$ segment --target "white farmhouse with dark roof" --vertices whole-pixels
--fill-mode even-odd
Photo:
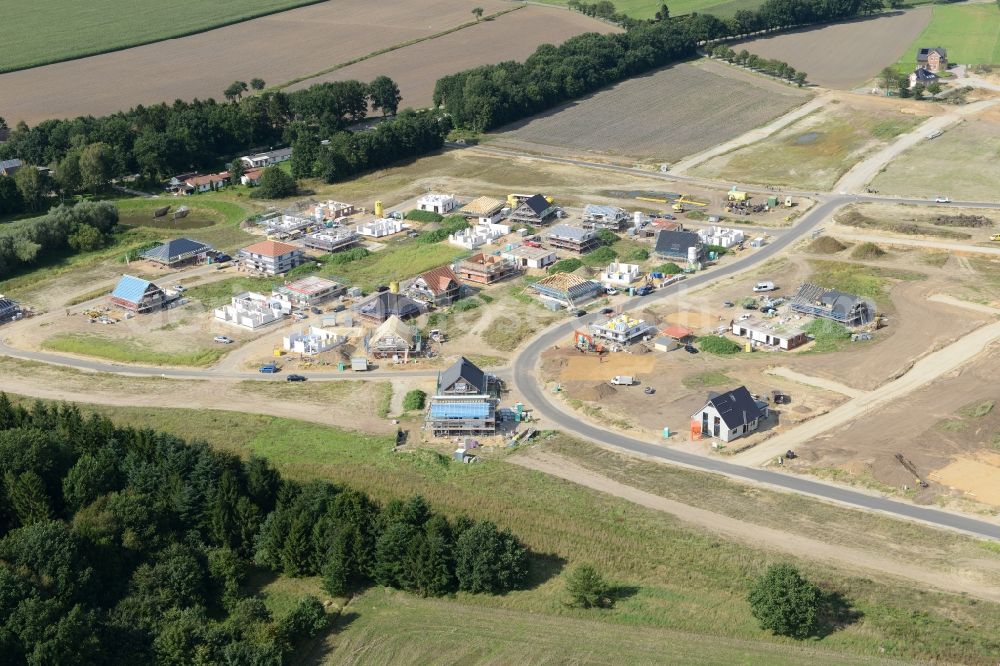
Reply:
[[[760,424],[768,415],[767,403],[761,403],[755,400],[743,385],[728,392],[709,398],[701,409],[692,415],[692,433],[699,433],[703,437],[709,437],[728,442],[757,430]]]

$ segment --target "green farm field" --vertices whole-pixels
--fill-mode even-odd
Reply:
[[[826,563],[797,560],[705,533],[665,514],[509,463],[502,453],[479,465],[454,465],[447,456],[426,449],[394,454],[392,439],[275,417],[218,411],[82,405],[83,410],[104,413],[122,424],[162,429],[243,455],[254,453],[270,458],[285,475],[302,480],[321,478],[366,490],[381,501],[417,493],[448,515],[472,514],[514,529],[534,552],[529,587],[501,597],[460,594],[444,599],[426,600],[373,588],[352,602],[307,663],[746,663],[892,663],[895,659],[990,664],[1000,653],[992,631],[1000,619],[1000,605],[927,589],[867,573],[856,574]],[[563,437],[543,434],[537,446],[614,477],[626,479],[666,497],[696,498],[722,513],[742,512],[753,520],[793,521],[797,528],[865,548],[891,542],[899,553],[979,562],[988,570],[997,554],[974,540],[798,497],[738,485],[715,476],[630,460]],[[761,632],[751,616],[745,599],[748,582],[769,563],[791,559],[823,587],[841,591],[851,607],[822,637],[800,643]],[[608,577],[620,595],[613,609],[588,611],[567,607],[562,573],[579,562],[591,562]],[[309,590],[310,580],[301,580],[298,590]],[[460,617],[469,623],[455,630]]]
[[[900,65],[908,69],[914,66],[917,49],[923,47],[942,47],[947,49],[949,62],[964,64],[1000,64],[1000,8],[993,2],[978,4],[934,5],[930,23],[901,58]]]
[[[314,4],[319,0],[256,0],[252,4],[239,0],[219,0],[207,3],[190,0],[181,0],[167,3],[150,0],[93,0],[85,3],[68,0],[34,0],[30,2],[3,2],[3,19],[0,23],[0,41],[6,45],[0,62],[0,72],[26,68],[178,37],[305,5]]]

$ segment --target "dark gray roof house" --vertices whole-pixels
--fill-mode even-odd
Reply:
[[[540,194],[536,194],[521,202],[511,213],[509,217],[509,221],[535,225],[543,223],[549,218],[556,214],[557,207],[547,201],[545,197]]]
[[[361,303],[356,309],[359,315],[370,322],[381,324],[393,315],[402,320],[418,317],[424,310],[417,302],[401,294],[385,291]]]
[[[171,266],[191,260],[213,249],[210,245],[194,240],[186,238],[178,238],[166,242],[142,253],[142,258],[167,266]]]
[[[662,230],[657,233],[654,249],[654,253],[662,257],[677,259],[688,260],[689,248],[696,248],[696,255],[699,260],[703,254],[703,245],[697,233],[685,231]]]
[[[821,287],[813,284],[802,284],[791,300],[789,305],[790,309],[796,312],[831,319],[847,326],[861,326],[869,323],[874,319],[875,311],[874,305],[859,296]]]
[[[496,433],[497,381],[494,376],[483,371],[465,357],[461,357],[456,363],[439,373],[436,394],[432,397],[424,426],[437,436],[476,435],[491,435]]]
[[[438,395],[457,394],[468,394],[489,395],[490,389],[489,375],[463,356],[451,366],[439,374],[437,391]]]
[[[18,159],[8,159],[6,160],[0,160],[0,175],[5,176],[13,176],[15,172],[23,166],[22,160]]]
[[[767,417],[766,406],[762,407],[752,396],[744,385],[730,391],[710,397],[703,406],[692,416],[693,426],[698,425],[698,431],[703,436],[717,438],[727,442],[757,429],[761,420]]]

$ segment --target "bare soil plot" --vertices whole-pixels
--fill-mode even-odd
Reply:
[[[764,140],[707,161],[691,170],[693,174],[708,177],[731,179],[735,181],[794,186],[830,190],[844,173],[866,156],[888,144],[895,137],[912,129],[924,118],[917,113],[920,109],[911,105],[855,97],[829,106],[805,117]]]
[[[326,74],[294,84],[289,90],[304,88],[319,82],[353,79],[367,81],[386,74],[399,84],[404,106],[419,108],[431,105],[434,86],[439,78],[463,69],[510,60],[525,60],[542,43],[558,44],[569,38],[585,32],[610,32],[621,31],[617,27],[588,17],[580,13],[538,6],[528,6],[497,18],[437,38],[373,57]]]
[[[967,119],[959,125],[945,131],[943,135],[932,140],[925,140],[891,162],[872,182],[872,186],[881,192],[906,196],[933,196],[941,194],[957,200],[1000,201],[1000,191],[997,187],[1000,176],[1000,112],[992,109],[979,117]],[[940,174],[948,174],[943,180]]]
[[[991,209],[960,208],[948,205],[934,206],[915,206],[903,204],[877,203],[852,204],[838,211],[834,218],[835,226],[830,232],[848,235],[855,233],[884,235],[888,240],[895,236],[921,237],[938,240],[962,242],[971,245],[982,242],[988,242],[1000,220],[1000,213]]]
[[[520,123],[513,124],[497,134],[495,140],[499,145],[520,146],[546,146],[584,153],[623,156],[660,161],[673,161],[735,137],[781,115],[810,98],[805,91],[710,60],[668,66],[650,74],[628,80]]]
[[[339,0],[293,10],[178,39],[52,65],[0,75],[0,112],[11,125],[21,120],[34,123],[44,119],[106,114],[136,105],[193,98],[222,97],[222,90],[235,79],[246,80],[258,76],[273,86],[400,43],[427,36],[472,20],[471,9],[480,5],[488,15],[510,6],[497,0],[479,1],[421,0],[376,4],[361,0]],[[464,66],[454,52],[448,54],[456,71]]]
[[[925,6],[903,12],[896,12],[815,28],[811,28],[748,40],[731,45],[737,51],[743,48],[754,54],[767,58],[785,61],[798,70],[807,72],[809,81],[825,87],[847,89],[863,85],[883,68],[896,62],[932,19],[930,7]]]

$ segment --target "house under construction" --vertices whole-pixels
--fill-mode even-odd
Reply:
[[[393,315],[380,325],[366,341],[368,354],[374,358],[398,358],[404,362],[414,355],[420,355],[423,350],[422,340],[417,330]]]
[[[830,319],[850,327],[864,326],[872,322],[875,318],[875,309],[872,303],[858,296],[807,283],[801,285],[789,304],[792,311],[803,314]]]
[[[431,399],[425,425],[436,436],[495,435],[496,429],[499,385],[495,376],[483,371],[463,356],[453,365],[439,374],[436,393]]]

